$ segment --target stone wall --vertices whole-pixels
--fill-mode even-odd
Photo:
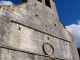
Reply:
[[[58,17],[54,1],[50,0],[51,8],[45,5],[45,0],[42,0],[42,2],[35,0],[28,0],[27,3],[23,3],[19,5],[13,6],[1,6],[0,9],[0,60],[79,60],[78,53],[77,55],[77,50],[75,46],[73,37],[72,36],[67,30],[61,23],[58,18]]]

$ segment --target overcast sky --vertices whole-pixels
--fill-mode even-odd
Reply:
[[[56,4],[57,11],[59,16],[60,21],[64,24],[62,25],[65,25],[68,30],[75,38],[75,42],[78,48],[79,46],[80,48],[80,0],[55,0]],[[11,0],[9,1],[0,1],[0,5],[14,5],[19,4],[23,1],[21,0]]]

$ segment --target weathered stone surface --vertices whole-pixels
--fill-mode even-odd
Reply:
[[[4,34],[3,39],[0,39],[3,41],[0,41],[0,46],[3,47],[12,49],[17,50],[28,52],[29,52],[37,54],[46,56],[47,55],[43,52],[43,48],[42,47],[44,43],[50,43],[54,48],[54,52],[53,57],[60,58],[69,59],[73,58],[71,56],[69,44],[71,44],[67,42],[56,38],[42,33],[34,30],[21,25],[20,25],[16,23],[12,23],[14,22],[10,23],[8,30],[6,26],[5,29],[4,33],[6,30],[6,34]],[[68,46],[65,45],[68,44]]]
[[[77,55],[77,50],[74,43],[72,36],[70,34],[66,29],[61,23],[58,18],[57,11],[56,13],[55,3],[51,0],[50,0],[51,8],[45,5],[45,1],[47,0],[42,0],[42,2],[40,2],[36,0],[29,0],[27,1],[29,2],[18,5],[14,6],[1,6],[0,9],[0,60],[79,60],[78,53]],[[54,53],[52,55],[51,52],[53,50],[50,46],[43,47],[43,46],[45,43],[49,43],[54,49]],[[50,51],[50,55],[49,53]],[[47,54],[48,52],[48,56]]]
[[[73,36],[70,34],[72,42],[71,41],[70,47],[72,58],[72,60],[79,60],[79,57],[77,52],[76,45],[75,45]]]
[[[53,60],[48,58],[50,57],[40,56],[33,54],[26,53],[17,51],[5,49],[4,48],[0,48],[0,60]]]
[[[56,9],[52,10],[48,7],[44,7],[46,6],[42,4],[42,3],[35,0],[33,1],[34,3],[29,2],[25,4],[20,5],[17,7],[18,6],[14,7],[16,6],[11,7],[13,6],[9,7],[4,7],[0,8],[3,10],[1,11],[0,12],[4,14],[4,16],[8,16],[6,17],[10,19],[9,20],[17,21],[18,22],[25,25],[33,28],[37,30],[41,31],[50,35],[55,36],[64,40],[71,42],[69,35],[69,34],[60,22],[59,22],[56,11],[54,10]],[[1,13],[1,17],[2,19],[2,15]],[[55,7],[55,4],[54,5]]]

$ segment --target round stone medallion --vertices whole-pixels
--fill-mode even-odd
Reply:
[[[43,50],[46,55],[52,55],[54,53],[54,49],[52,45],[48,43],[44,43],[43,46]]]

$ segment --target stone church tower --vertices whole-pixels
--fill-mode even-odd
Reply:
[[[61,23],[59,20],[55,5],[55,2],[52,0],[23,0],[24,3],[18,5],[12,6],[0,6],[0,60],[79,60],[79,59],[76,47],[75,46],[74,39],[73,37]]]

